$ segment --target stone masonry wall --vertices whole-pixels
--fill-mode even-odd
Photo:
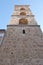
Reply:
[[[40,27],[38,25],[34,26],[29,25],[31,26],[25,25],[17,25],[13,26],[9,25],[7,28],[6,35],[5,33],[5,38],[4,38],[2,46],[0,48],[0,65],[43,65],[43,46],[42,33]],[[25,30],[25,33],[23,33],[23,30]]]

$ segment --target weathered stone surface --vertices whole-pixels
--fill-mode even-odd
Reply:
[[[40,64],[41,63],[42,65],[42,63],[41,58],[43,61],[43,41],[41,35],[42,34],[40,28],[41,27],[35,26],[32,27],[30,26],[25,25],[27,26],[21,26],[17,25],[19,26],[8,26],[5,38],[4,37],[3,43],[1,47],[1,57],[0,61],[2,59],[4,63],[2,64],[7,64],[11,65],[9,64],[14,65],[15,64],[16,65],[20,64],[29,65],[27,64],[31,65],[34,64],[32,65]],[[25,34],[23,34],[23,28],[25,30]],[[38,60],[40,63],[37,63],[37,60],[38,58]],[[35,58],[36,60],[34,60]],[[36,32],[37,32],[37,33],[36,34]],[[8,62],[8,60],[9,60],[9,61]]]

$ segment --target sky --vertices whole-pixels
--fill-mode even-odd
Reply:
[[[43,0],[0,0],[0,29],[7,29],[7,25],[8,25],[11,19],[11,15],[13,14],[15,4],[16,5],[30,5],[30,10],[31,8],[32,12],[35,16],[36,22],[37,20],[38,26],[39,24],[41,29],[43,32]]]

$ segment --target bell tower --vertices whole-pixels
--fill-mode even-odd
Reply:
[[[15,8],[13,12],[12,17],[10,21],[9,25],[7,25],[7,30],[6,30],[1,44],[0,49],[0,65],[43,65],[43,35],[42,37],[43,34],[40,28],[40,25],[38,25],[33,14],[32,13],[30,9],[30,6],[28,5],[15,5]]]
[[[27,25],[25,24],[30,25],[37,25],[36,20],[35,22],[34,16],[31,11],[30,8],[30,6],[28,5],[15,5],[15,7],[12,17],[11,22],[10,20],[10,25],[17,25],[22,24],[22,25],[24,24]],[[16,21],[16,22],[15,23],[15,21]]]

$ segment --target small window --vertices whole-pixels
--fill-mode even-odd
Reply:
[[[25,8],[21,8],[20,10],[25,10]]]
[[[25,30],[23,30],[23,34],[25,34]]]
[[[26,13],[25,12],[21,12],[20,15],[26,15]]]

